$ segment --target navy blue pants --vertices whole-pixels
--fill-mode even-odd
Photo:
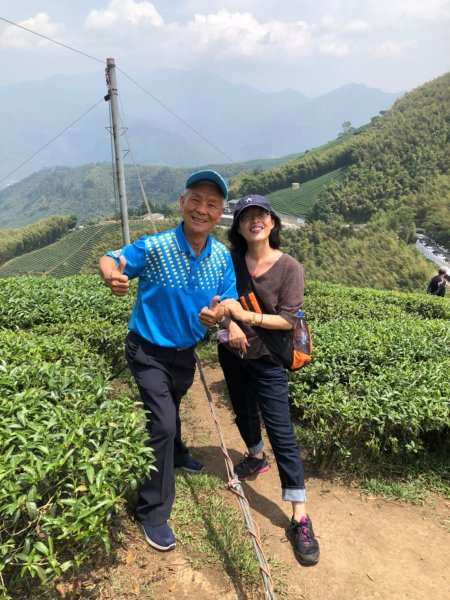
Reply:
[[[181,426],[179,410],[181,400],[192,384],[195,372],[195,361],[193,349],[180,350],[165,348],[153,345],[131,331],[126,338],[125,348],[127,361],[139,390],[147,415],[147,430],[149,434],[149,445],[153,450],[155,461],[153,465],[157,469],[151,471],[140,487],[136,513],[140,522],[150,525],[159,525],[169,519],[175,496],[174,462],[189,451],[181,440]]]
[[[219,344],[218,352],[236,419],[236,423],[242,438],[250,452],[262,450],[262,443],[260,417],[261,413],[276,460],[282,487],[282,499],[289,501],[305,502],[304,470],[291,419],[288,392],[288,383],[286,371],[268,358],[249,360],[239,358],[225,347]]]

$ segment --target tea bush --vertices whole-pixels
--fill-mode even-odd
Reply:
[[[334,320],[315,327],[315,358],[311,365],[292,376],[290,384],[292,401],[297,410],[307,443],[316,458],[324,463],[335,461],[350,464],[385,460],[410,459],[427,449],[444,452],[447,447],[450,424],[450,329],[447,322],[436,320],[409,320]]]
[[[337,319],[376,319],[403,318],[410,317],[426,319],[443,319],[450,320],[450,299],[436,297],[418,293],[408,293],[376,290],[368,288],[355,288],[312,281],[307,283],[305,295],[305,310],[310,321],[317,323]]]
[[[96,323],[101,322],[113,322],[126,323],[129,315],[133,298],[132,294],[124,299],[112,296],[110,290],[101,283],[98,276],[75,276],[68,278],[46,278],[32,277],[10,278],[2,280],[0,288],[0,327],[24,329],[43,324],[50,324],[92,321]]]
[[[0,290],[0,584],[30,578],[49,580],[87,559],[99,546],[108,547],[108,526],[114,512],[152,463],[151,452],[146,447],[141,415],[128,397],[111,397],[111,378],[123,365],[123,342],[134,293],[125,298],[114,298],[97,276],[77,276],[63,279],[31,278],[3,279]],[[290,377],[292,398],[307,448],[322,462],[334,461],[353,466],[379,461],[408,460],[428,450],[446,451],[449,437],[450,359],[450,300],[418,294],[394,293],[311,282],[307,286],[305,307],[314,332],[315,358],[311,365]]]
[[[0,330],[0,388],[1,400],[0,441],[2,450],[0,458],[0,574],[9,585],[37,576],[43,583],[79,564],[100,546],[109,547],[108,528],[112,515],[122,503],[127,492],[136,487],[139,479],[148,472],[152,459],[150,450],[144,446],[146,436],[142,418],[129,397],[110,397],[110,368],[106,359],[93,352],[88,345],[62,333],[49,336],[32,332]]]

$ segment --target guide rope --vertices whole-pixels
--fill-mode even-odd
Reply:
[[[223,434],[204,372],[202,364],[197,354],[198,353],[194,353],[201,381],[208,401],[208,405],[219,437],[221,450],[224,457],[228,481],[227,488],[237,496],[246,527],[248,532],[251,537],[255,552],[259,565],[265,592],[265,596],[267,600],[276,600],[273,581],[270,572],[269,566],[263,550],[258,526],[253,520],[249,503],[243,491],[241,483],[235,473],[233,463],[226,447]]]

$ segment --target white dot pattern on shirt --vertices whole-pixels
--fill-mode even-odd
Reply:
[[[149,282],[172,288],[185,288],[189,286],[191,264],[185,252],[181,251],[176,239],[176,234],[174,230],[150,236],[145,240],[146,252],[146,265],[141,277]],[[211,254],[202,260],[196,272],[192,274],[191,284],[195,289],[210,290],[219,290],[226,269],[228,257],[228,251],[222,243],[212,239]]]

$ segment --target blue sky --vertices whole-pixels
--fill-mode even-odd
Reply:
[[[212,70],[230,81],[242,82],[266,90],[293,88],[309,95],[317,95],[349,82],[359,82],[389,91],[407,90],[450,70],[450,0],[305,0],[301,1],[259,0],[176,0],[151,2],[144,0],[46,0],[13,2],[0,0],[0,15],[101,57],[112,56],[127,70],[134,73],[168,68]],[[58,73],[78,73],[102,69],[100,65],[49,44],[16,29],[0,24],[0,83],[45,78]]]

